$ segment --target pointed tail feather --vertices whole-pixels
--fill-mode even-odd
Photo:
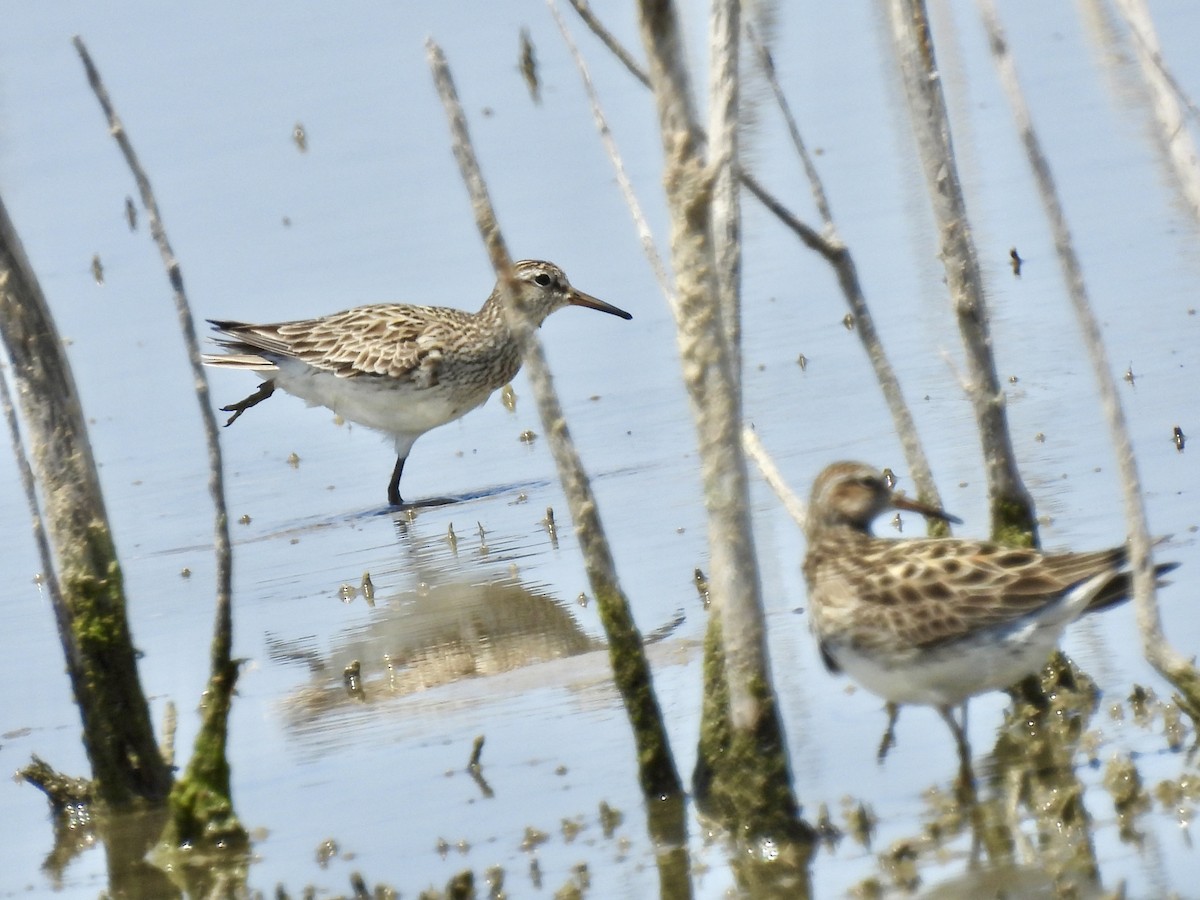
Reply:
[[[1119,604],[1129,599],[1132,587],[1132,571],[1122,571],[1114,576],[1097,594],[1090,602],[1084,613],[1096,612]],[[1169,562],[1156,565],[1155,570],[1156,585],[1160,587],[1167,583],[1162,580],[1162,576],[1177,568],[1180,564],[1176,562]]]

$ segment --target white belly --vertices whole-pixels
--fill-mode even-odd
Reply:
[[[825,645],[838,664],[852,679],[871,692],[893,703],[955,707],[974,695],[1008,687],[1042,667],[1056,647],[1062,628],[1045,628],[1031,623],[1025,628],[1010,631],[1000,639],[966,640],[934,650],[914,651],[899,656],[866,654],[848,646]]]
[[[421,434],[459,418],[484,403],[492,391],[485,386],[472,390],[459,383],[451,385],[441,384],[424,387],[393,379],[357,377],[343,378],[315,370],[299,361],[280,360],[278,371],[258,373],[265,378],[273,378],[278,388],[303,400],[310,405],[326,407],[351,422],[387,433],[395,438],[400,455],[406,455],[407,449]]]

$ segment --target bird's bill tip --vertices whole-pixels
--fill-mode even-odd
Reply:
[[[963,524],[961,519],[937,507],[901,496],[894,496],[892,504],[895,508],[918,513],[928,518],[934,518],[954,524]]]
[[[572,289],[569,303],[572,305],[581,306],[611,314],[626,320],[633,319],[631,314],[615,306],[578,290]]]

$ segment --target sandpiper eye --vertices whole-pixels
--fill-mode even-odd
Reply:
[[[545,273],[539,273],[534,278],[535,283],[543,287],[551,285],[551,279],[549,275]]]

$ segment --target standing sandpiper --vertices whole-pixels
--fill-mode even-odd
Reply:
[[[948,538],[891,540],[874,537],[869,529],[873,519],[886,509],[902,509],[953,522],[958,520],[939,509],[894,494],[879,471],[863,463],[841,462],[828,466],[814,482],[806,523],[808,549],[803,568],[808,590],[811,625],[827,668],[844,672],[868,690],[894,704],[934,705],[950,726],[962,751],[966,739],[950,711],[973,695],[1010,686],[1046,663],[1066,627],[1080,616],[1126,601],[1131,583],[1125,547],[1089,552],[1048,554],[986,542]],[[1175,562],[1156,566],[1156,577],[1176,567]]]
[[[483,404],[493,391],[512,380],[521,365],[519,343],[507,325],[499,283],[477,314],[450,308],[393,304],[361,306],[320,318],[264,325],[212,320],[226,355],[204,355],[206,365],[252,370],[264,381],[253,395],[222,409],[232,413],[227,426],[251,407],[271,396],[277,387],[314,405],[325,406],[349,421],[387,433],[394,438],[397,459],[388,488],[389,504],[402,505],[399,483],[407,456],[416,440],[425,432],[454,420]],[[573,288],[560,268],[546,261],[522,260],[513,266],[513,302],[538,326],[555,310],[570,305],[583,306],[631,320],[631,314]]]

